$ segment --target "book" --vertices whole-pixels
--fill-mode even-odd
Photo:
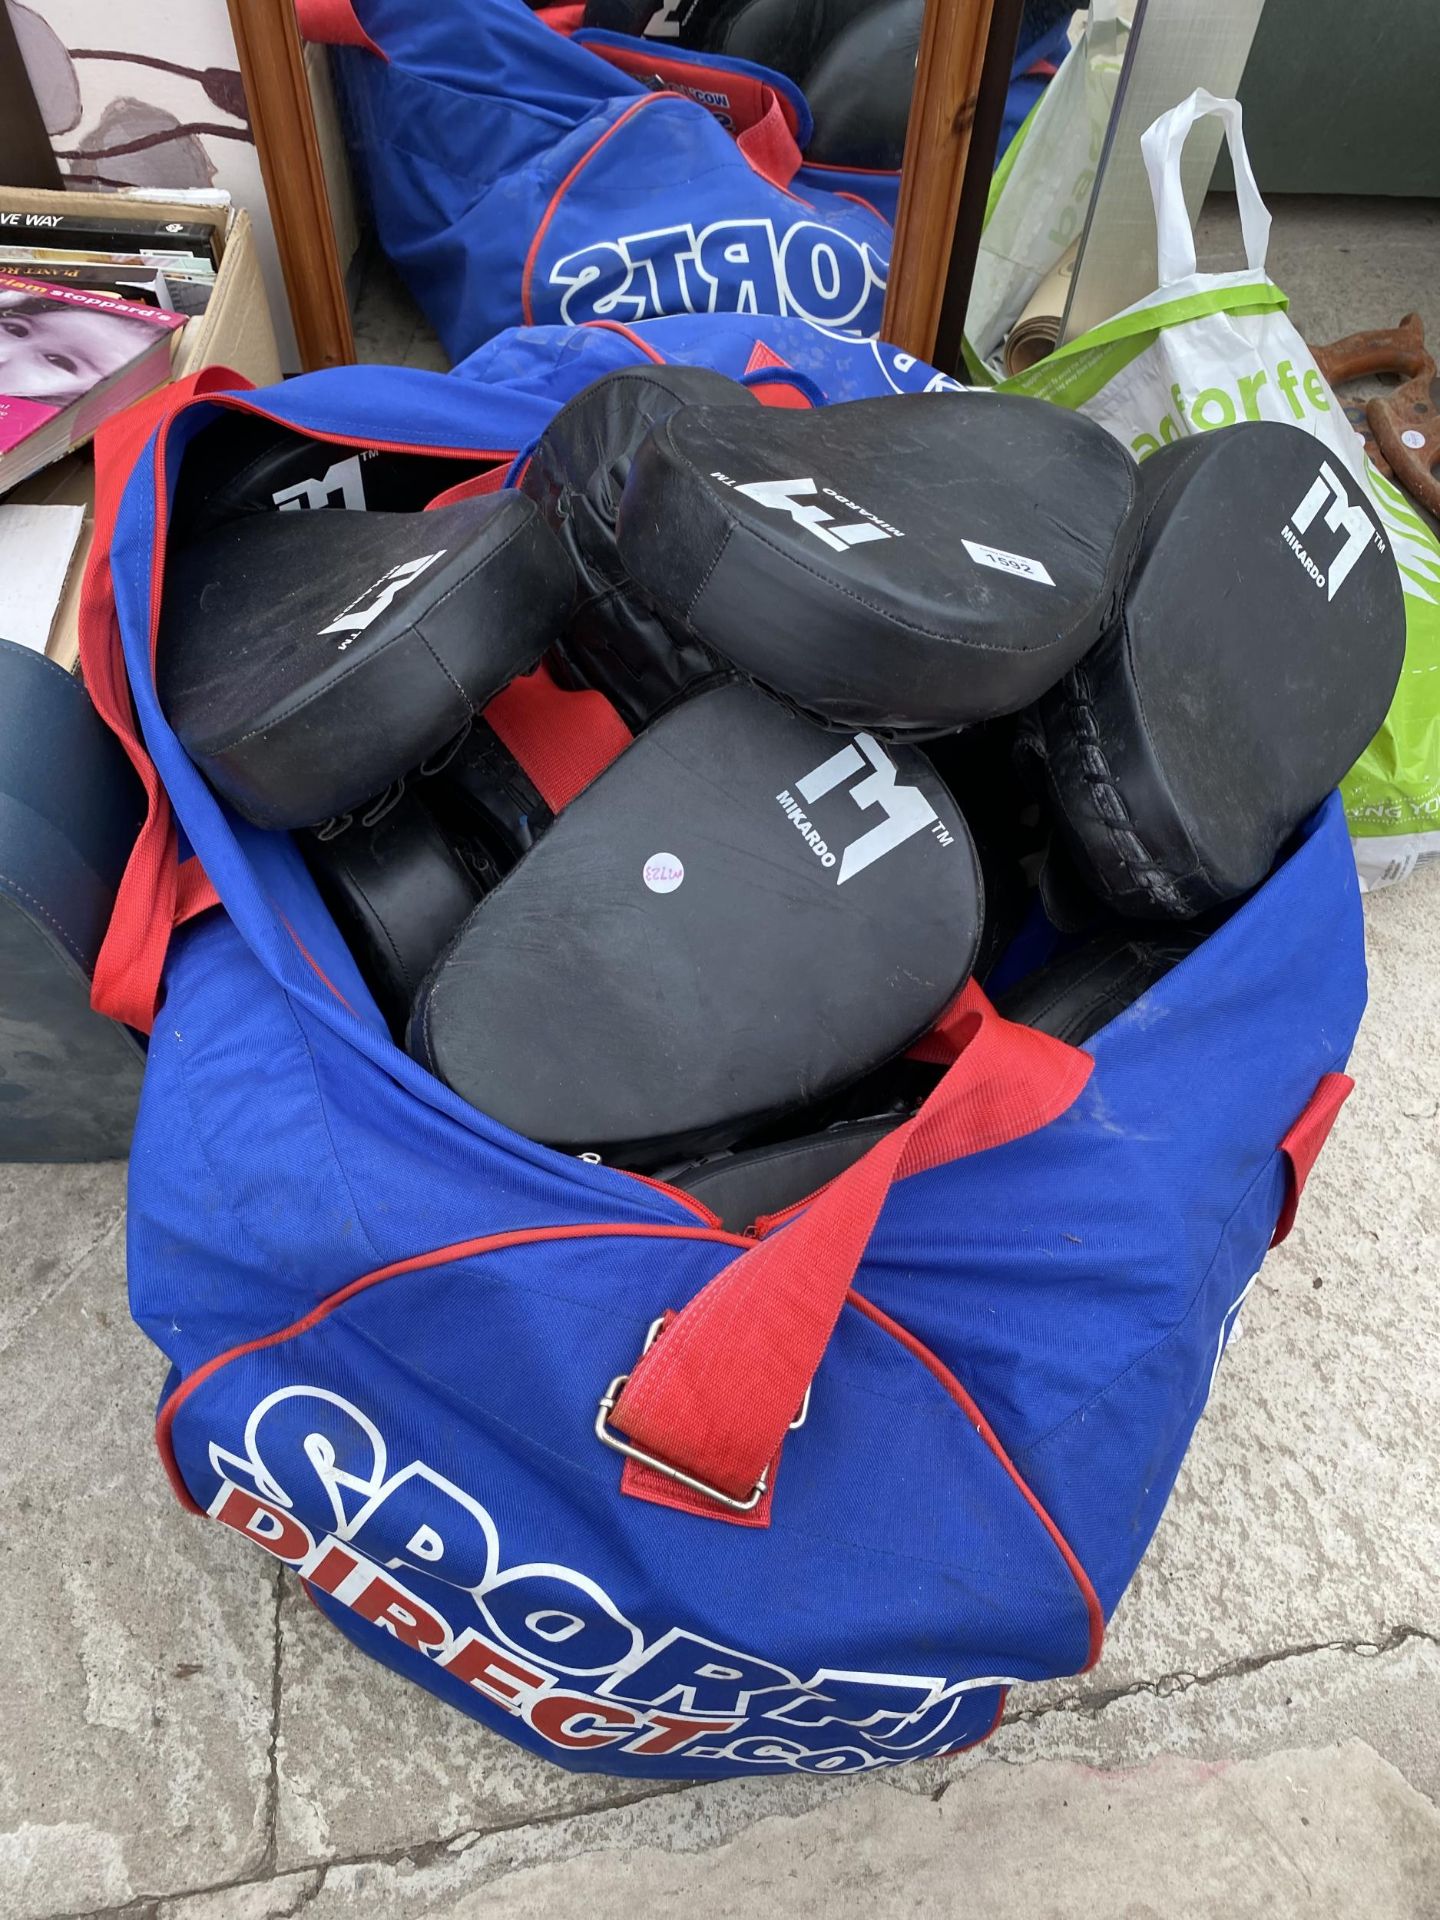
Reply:
[[[185,323],[183,316],[106,294],[59,286],[0,272],[0,493],[91,437],[102,422],[166,381],[170,367],[170,335]]]
[[[112,295],[167,311],[200,311],[210,288],[189,283],[192,291],[201,295],[201,305],[195,308],[183,307],[173,297],[171,284],[164,270],[150,265],[82,263],[63,264],[41,259],[30,259],[13,263],[0,259],[0,270],[22,278]]]
[[[0,212],[0,245],[33,244],[51,248],[115,252],[158,250],[194,254],[218,266],[216,229],[211,223],[163,218],[121,217],[107,213],[41,212],[20,210]]]
[[[142,251],[48,248],[36,244],[11,246],[0,243],[0,270],[35,278],[32,268],[43,266],[63,267],[84,265],[150,267],[158,268],[173,277],[182,276],[213,285],[216,271],[212,263],[197,255],[153,249]]]
[[[42,653],[46,651],[83,531],[85,512],[79,504],[19,505],[0,503],[0,577],[4,582],[3,600],[0,604],[0,637]]]

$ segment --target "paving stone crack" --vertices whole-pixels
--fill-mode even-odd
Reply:
[[[301,1890],[301,1900],[283,1920],[290,1920],[318,1897],[330,1872],[354,1867],[410,1865],[423,1870],[448,1856],[455,1857],[482,1843],[575,1820],[584,1820],[642,1806],[653,1800],[699,1790],[708,1783],[696,1781],[657,1786],[654,1792],[640,1795],[622,1794],[579,1811],[565,1810],[481,1829],[469,1826],[435,1840],[405,1844],[385,1851],[344,1856],[324,1861],[303,1861],[279,1867],[267,1853],[266,1871],[180,1888],[160,1894],[139,1894],[117,1905],[47,1915],[46,1920],[156,1920],[162,1906],[211,1895],[278,1883],[290,1877],[318,1876],[315,1887]]]
[[[1179,1671],[1075,1699],[1006,1714],[1004,1725],[1033,1724],[1058,1714],[1095,1718],[1122,1700],[1146,1694],[1166,1698],[1255,1673],[1279,1663],[1335,1652],[1365,1657],[1380,1657],[1418,1639],[1440,1647],[1440,1635],[1407,1623],[1388,1630],[1379,1639],[1373,1637],[1302,1644],[1238,1659],[1201,1674]]]
[[[277,1566],[273,1572],[274,1588],[272,1634],[272,1667],[266,1785],[263,1807],[263,1827],[265,1838],[262,1878],[274,1877],[278,1857],[279,1779],[279,1748],[282,1708],[283,1626],[284,1587],[282,1570]]]
[[[279,1663],[282,1636],[277,1582],[275,1683],[272,1696],[269,1782],[266,1805],[267,1844],[264,1871],[160,1894],[143,1894],[117,1905],[50,1916],[50,1920],[157,1920],[163,1905],[212,1894],[313,1877],[314,1885],[296,1887],[297,1899],[282,1920],[293,1920],[321,1896],[332,1873],[354,1867],[410,1865],[421,1871],[482,1844],[576,1820],[582,1822],[645,1805],[653,1800],[701,1791],[709,1782],[675,1782],[643,1795],[625,1794],[576,1812],[565,1810],[482,1829],[467,1826],[447,1836],[373,1853],[363,1853],[322,1861],[300,1861],[282,1868],[277,1865],[276,1826],[278,1805]],[[1440,1646],[1440,1634],[1408,1623],[1386,1630],[1381,1636],[1303,1644],[1241,1658],[1199,1675],[1176,1672],[1085,1698],[1007,1715],[1004,1725],[1031,1724],[1058,1714],[1094,1718],[1122,1700],[1146,1694],[1165,1698],[1254,1673],[1285,1662],[1336,1652],[1367,1658],[1380,1657],[1417,1641]],[[956,1782],[944,1780],[928,1797],[938,1803]],[[510,1869],[497,1862],[497,1875]],[[772,1807],[756,1818],[774,1816]]]

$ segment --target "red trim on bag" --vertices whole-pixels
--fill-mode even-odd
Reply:
[[[1346,1074],[1332,1071],[1322,1077],[1306,1106],[1280,1143],[1279,1150],[1285,1157],[1287,1164],[1286,1194],[1271,1243],[1272,1247],[1283,1241],[1291,1231],[1307,1179],[1330,1133],[1342,1105],[1354,1089],[1355,1081]]]
[[[359,1017],[349,1002],[329,978],[305,946],[286,916],[276,908],[277,916],[302,957],[332,996],[354,1017]]]
[[[863,196],[851,190],[833,189],[834,197],[849,201],[873,215],[885,225],[892,225],[888,219],[875,204]]]
[[[181,1406],[199,1387],[232,1362],[286,1342],[313,1329],[349,1300],[389,1279],[516,1246],[580,1238],[636,1237],[699,1240],[748,1248],[753,1242],[720,1230],[654,1223],[589,1223],[514,1230],[460,1242],[384,1266],[354,1280],[322,1300],[300,1319],[277,1331],[240,1344],[211,1358],[175,1387],[156,1413],[156,1442],[163,1469],[180,1505],[193,1515],[205,1515],[185,1484],[174,1452],[173,1424]],[[980,1410],[956,1378],[931,1351],[876,1306],[851,1289],[846,1301],[911,1352],[959,1405],[1051,1537],[1083,1595],[1090,1626],[1089,1651],[1084,1673],[1098,1661],[1104,1634],[1103,1613],[1088,1576],[1056,1525],[1013,1465]],[[1003,1695],[994,1724],[1003,1711]],[[751,1524],[766,1524],[749,1516]]]
[[[584,50],[627,75],[648,85],[655,77],[665,82],[667,89],[703,105],[736,140],[764,123],[778,107],[789,136],[789,146],[798,152],[799,116],[792,98],[767,84],[760,76],[708,65],[702,58],[683,58],[661,51],[659,42],[642,39],[632,45],[616,46],[585,43]],[[703,96],[707,93],[725,95],[723,105]]]
[[[981,1410],[957,1378],[920,1340],[851,1288],[847,1301],[912,1353],[961,1407],[981,1438],[1052,1539],[1084,1599],[1089,1628],[1087,1659],[1078,1672],[1088,1672],[1100,1658],[1105,1630],[1103,1610],[1093,1586],[1080,1561],[1059,1528],[1010,1459]]]
[[[548,27],[567,38],[582,27],[586,11],[584,0],[578,0],[578,3],[565,3],[547,6],[536,10],[536,17]]]
[[[173,1453],[172,1428],[178,1409],[198,1387],[231,1362],[276,1345],[282,1344],[312,1329],[342,1305],[364,1291],[391,1278],[518,1245],[579,1238],[638,1237],[696,1239],[745,1248],[753,1244],[744,1238],[717,1230],[675,1224],[589,1223],[512,1230],[456,1243],[388,1265],[361,1276],[325,1298],[300,1319],[275,1332],[238,1345],[210,1359],[179,1384],[157,1410],[156,1441],[163,1467],[180,1504],[191,1513],[204,1514],[187,1489]]]
[[[995,1715],[985,1730],[974,1738],[932,1757],[943,1758],[954,1757],[972,1750],[987,1741],[998,1729],[1003,1718],[1010,1690],[1009,1686],[1001,1686]]]
[[[555,682],[543,660],[533,671],[512,681],[488,703],[481,715],[530,779],[551,811],[558,814],[630,745],[633,737],[620,715],[604,695],[593,689],[564,689]]]
[[[686,1206],[708,1225],[717,1228],[723,1228],[721,1217],[697,1198],[684,1190],[652,1176],[627,1169],[615,1169],[625,1172],[627,1177],[636,1180]]]
[[[585,327],[612,331],[624,337],[639,349],[645,357],[655,364],[662,365],[668,364],[664,356],[637,333],[624,323],[611,320],[601,319],[580,323]]]
[[[389,57],[364,29],[357,16],[351,0],[295,0],[295,9],[299,30],[303,39],[321,45],[344,45],[361,48],[388,63]]]
[[[579,175],[605,144],[641,110],[661,100],[680,97],[669,93],[656,92],[645,95],[623,111],[574,164],[554,192],[538,224],[524,263],[521,292],[522,320],[527,325],[535,325],[531,288],[534,270],[539,251],[549,226],[562,201]]]
[[[434,510],[472,498],[490,496],[503,491],[509,462],[491,468],[486,472],[459,482],[439,494],[427,503],[424,512]]]
[[[166,449],[170,424],[187,405],[199,402],[265,419],[324,444],[510,464],[516,450],[435,447],[304,429],[230,391],[211,391],[224,383],[247,383],[244,376],[222,368],[209,368],[140,402],[103,425],[96,442],[97,494],[96,532],[84,580],[80,616],[82,665],[96,710],[124,748],[147,793],[147,815],[121,879],[92,978],[91,1002],[96,1010],[148,1034],[153,1025],[166,953],[174,928],[211,903],[202,878],[176,862],[178,837],[174,816],[133,712],[109,569],[110,545],[120,494],[152,431],[157,435],[153,459],[155,539],[151,562],[149,647],[152,667],[156,656],[167,533]]]

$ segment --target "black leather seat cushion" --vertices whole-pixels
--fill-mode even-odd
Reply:
[[[635,1166],[653,1166],[728,1145],[762,1120],[810,1104],[893,1056],[931,1025],[966,980],[976,949],[982,907],[976,859],[963,821],[924,755],[824,732],[745,684],[706,690],[660,718],[574,802],[470,918],[421,991],[411,1026],[411,1051],[479,1109],[536,1140]]]
[[[563,624],[571,603],[574,577],[563,552],[531,501],[511,491],[419,514],[265,514],[236,519],[183,549],[168,562],[157,668],[161,705],[187,751],[215,788],[251,821],[265,828],[317,824],[377,794],[450,740],[496,691],[533,665]]]
[[[1401,581],[1377,517],[1358,482],[1309,436],[1285,424],[1256,422],[1204,434],[1153,455],[1142,467],[1143,541],[1120,614],[1091,653],[1038,704],[1039,729],[1051,792],[1070,852],[1089,886],[1112,908],[1138,917],[1187,918],[1238,896],[1263,880],[1288,837],[1349,769],[1381,726],[1405,655]]]
[[[594,382],[558,413],[527,463],[521,484],[567,549],[581,586],[575,614],[555,650],[571,678],[606,693],[633,731],[718,670],[716,658],[699,643],[669,630],[632,583],[616,548],[616,518],[635,453],[653,427],[684,404],[734,405],[753,415],[759,404],[748,388],[706,368],[647,366],[623,369]]]
[[[620,558],[663,615],[790,703],[830,724],[925,737],[1017,709],[1036,699],[1092,646],[1115,608],[1136,537],[1137,469],[1127,452],[1099,427],[1069,412],[1037,401],[963,392],[889,397],[806,411],[684,407],[656,426],[635,457],[618,516]]]

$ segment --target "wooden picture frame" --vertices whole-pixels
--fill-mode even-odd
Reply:
[[[293,0],[227,0],[234,38],[302,367],[305,371],[355,362],[354,334],[300,34]]]
[[[885,340],[949,373],[961,370],[964,320],[1023,10],[1023,0],[927,0],[903,161],[896,230],[882,330]]]

